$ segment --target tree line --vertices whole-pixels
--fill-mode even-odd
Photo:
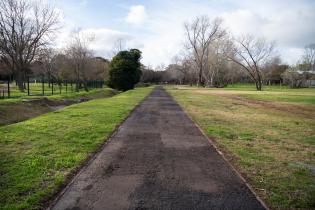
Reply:
[[[15,0],[4,0],[0,2],[0,77],[14,79],[21,92],[26,89],[25,83],[30,77],[50,83],[54,83],[62,81],[70,81],[76,84],[75,89],[83,88],[88,90],[88,81],[93,80],[99,80],[103,81],[109,76],[109,61],[104,58],[95,56],[92,50],[88,48],[89,43],[93,40],[93,35],[89,36],[78,31],[73,32],[70,40],[63,49],[56,49],[51,47],[54,40],[53,38],[60,28],[59,21],[59,14],[56,9],[37,1]]]
[[[30,77],[43,82],[48,82],[49,87],[55,83],[74,83],[77,91],[81,88],[87,90],[91,86],[90,81],[107,81],[108,86],[124,91],[131,89],[138,83],[141,75],[140,65],[141,51],[136,49],[122,50],[122,41],[119,39],[119,49],[116,53],[111,62],[104,58],[95,56],[89,45],[94,39],[93,35],[84,34],[79,31],[72,32],[70,40],[64,48],[60,49],[52,48],[53,38],[59,30],[59,14],[56,9],[37,1],[19,0],[4,0],[0,2],[0,78],[14,79],[20,91],[26,90]],[[9,91],[9,82],[8,84],[8,93]]]
[[[245,34],[238,36],[231,36],[227,29],[223,27],[223,21],[218,18],[211,21],[207,16],[196,17],[192,22],[186,22],[184,25],[186,41],[180,54],[174,57],[172,64],[166,67],[160,68],[161,71],[154,71],[146,67],[141,80],[143,82],[155,82],[157,81],[211,87],[222,87],[228,84],[239,82],[253,82],[258,90],[262,90],[263,84],[287,84],[293,87],[302,87],[306,81],[311,79],[315,80],[315,44],[307,45],[303,56],[298,64],[291,66],[282,63],[280,58],[275,52],[275,46],[274,42],[268,42],[264,37],[255,37],[249,34]]]
[[[143,83],[171,83],[186,84],[209,87],[223,87],[230,83],[243,82],[254,82],[258,91],[262,89],[263,84],[276,84],[283,83],[295,87],[302,87],[306,81],[314,79],[315,71],[315,44],[311,44],[305,47],[305,52],[298,65],[290,66],[282,63],[280,58],[275,54],[275,44],[263,38],[246,34],[239,36],[232,36],[227,29],[223,27],[223,22],[220,18],[210,19],[206,16],[196,17],[193,21],[184,23],[186,41],[180,53],[174,57],[172,64],[166,67],[162,66],[154,70],[141,64],[141,52],[135,49],[127,50],[122,49],[122,40],[119,39],[117,55],[110,61],[104,58],[95,56],[89,45],[94,39],[93,35],[84,34],[79,31],[72,32],[70,41],[61,49],[52,48],[55,36],[60,27],[58,11],[50,6],[43,3],[24,0],[1,0],[0,5],[0,78],[10,78],[15,80],[20,91],[24,91],[26,82],[30,77],[50,83],[54,83],[62,81],[70,81],[75,84],[76,91],[82,88],[88,91],[88,81],[93,80],[108,81],[108,85],[123,90],[131,89],[139,80]],[[114,81],[119,81],[119,86]]]

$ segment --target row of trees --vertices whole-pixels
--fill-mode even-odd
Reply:
[[[66,80],[75,81],[77,90],[82,86],[87,91],[87,82],[90,80],[103,80],[108,78],[109,74],[109,61],[101,57],[95,57],[94,54],[88,47],[89,42],[92,41],[92,37],[87,36],[79,32],[75,32],[72,36],[71,42],[63,49],[58,51],[54,49],[48,48],[44,49],[38,59],[34,62],[31,68],[33,75],[37,76],[46,77],[48,81],[54,80],[52,81]]]
[[[173,64],[165,68],[166,72],[161,72],[145,71],[142,78],[143,82],[155,81],[159,80],[163,82],[171,82],[183,84],[195,84],[199,86],[220,87],[230,83],[239,82],[254,82],[257,90],[261,90],[263,84],[272,84],[284,82],[294,87],[300,86],[303,80],[310,78],[311,73],[301,75],[300,70],[309,71],[314,71],[314,60],[315,44],[307,46],[301,63],[292,69],[288,65],[282,64],[280,58],[275,54],[274,43],[266,41],[264,38],[259,38],[249,35],[244,35],[236,37],[229,35],[227,29],[223,28],[221,19],[215,19],[211,22],[207,16],[196,17],[192,22],[185,23],[185,27],[186,43],[182,52],[174,58]]]
[[[93,36],[88,36],[77,31],[72,34],[72,38],[65,48],[57,50],[52,48],[53,38],[58,31],[59,27],[59,13],[53,8],[37,1],[19,0],[2,0],[0,3],[0,75],[13,78],[22,92],[25,88],[25,83],[29,77],[41,79],[50,82],[56,82],[62,80],[70,80],[75,82],[77,91],[82,85],[87,91],[87,80],[103,80],[108,78],[109,72],[109,61],[100,57],[95,57],[93,52],[88,47],[89,43],[93,40]]]
[[[305,80],[312,78],[315,66],[315,44],[308,45],[305,49],[305,53],[301,63],[293,67],[281,64],[281,60],[274,54],[274,43],[269,42],[262,38],[257,38],[250,35],[244,35],[236,37],[231,36],[223,26],[221,18],[212,20],[205,16],[197,17],[191,22],[187,22],[184,26],[185,30],[186,42],[181,53],[175,57],[172,64],[165,68],[161,68],[162,72],[154,71],[140,65],[141,52],[136,50],[122,51],[122,42],[120,41],[118,47],[120,51],[112,64],[106,59],[99,57],[95,57],[94,53],[88,47],[94,36],[88,36],[79,32],[72,33],[72,38],[65,48],[57,50],[50,47],[53,42],[52,38],[59,29],[59,14],[55,9],[41,3],[25,0],[1,0],[0,5],[0,76],[9,75],[15,79],[21,92],[25,90],[25,82],[30,76],[48,81],[70,80],[76,82],[76,90],[83,86],[87,91],[87,80],[111,80],[118,72],[127,74],[119,76],[127,82],[118,88],[125,90],[133,86],[140,74],[138,70],[142,67],[142,82],[171,82],[183,84],[195,84],[199,86],[220,87],[230,83],[239,82],[254,82],[257,90],[261,90],[263,84],[286,82],[295,88],[301,86]],[[110,69],[116,69],[111,74]],[[108,82],[114,87],[114,82]],[[137,69],[132,71],[128,68]],[[130,86],[127,81],[132,82]]]

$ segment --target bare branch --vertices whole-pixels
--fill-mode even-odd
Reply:
[[[21,90],[24,88],[22,84],[25,76],[30,70],[31,63],[38,57],[40,49],[48,45],[51,40],[51,36],[58,28],[58,22],[59,14],[52,8],[47,5],[41,4],[38,2],[33,2],[26,0],[2,0],[0,3],[0,50],[1,60],[12,70]]]

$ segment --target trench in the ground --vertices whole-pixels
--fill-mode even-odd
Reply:
[[[65,99],[50,99],[46,98],[32,99],[26,99],[22,101],[18,102],[6,103],[0,104],[0,126],[10,125],[11,124],[20,122],[51,112],[59,110],[71,105],[84,102],[95,99],[100,98],[104,98],[111,97],[117,94],[119,92],[113,91],[108,95],[104,96],[95,98],[91,95],[92,96],[87,96],[75,98]]]

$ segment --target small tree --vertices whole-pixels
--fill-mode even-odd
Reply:
[[[301,64],[301,68],[304,64],[305,67],[304,70],[302,67],[301,70],[311,71],[315,71],[315,43],[314,43],[307,45],[305,48],[303,58],[303,63]]]
[[[39,72],[35,72],[35,73],[39,73],[40,75],[45,76],[46,75],[48,80],[48,84],[49,88],[50,86],[51,79],[55,77],[57,72],[56,65],[56,61],[57,51],[52,48],[43,48],[41,51],[39,59],[38,59],[41,64],[40,67]]]
[[[81,84],[82,80],[85,91],[88,91],[87,83],[87,79],[89,72],[89,71],[92,67],[92,62],[93,53],[89,48],[89,44],[94,38],[93,36],[89,36],[78,31],[73,34],[73,36],[72,40],[68,46],[66,50],[66,55],[68,64],[70,69],[73,69],[74,76],[76,83],[76,91],[79,91]]]
[[[124,91],[126,91],[130,89],[133,89],[135,84],[139,82],[141,75],[141,68],[140,70],[141,65],[140,61],[141,57],[141,51],[137,49],[132,49],[129,51],[122,51],[117,54],[112,60],[110,64],[109,81],[109,86],[116,89]]]

